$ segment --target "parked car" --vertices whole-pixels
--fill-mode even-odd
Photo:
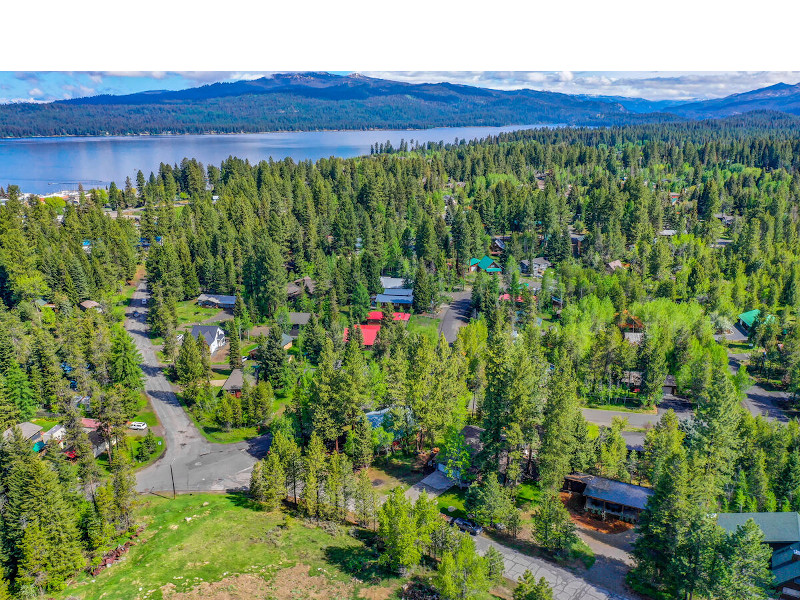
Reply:
[[[456,526],[462,531],[468,532],[472,535],[479,535],[484,530],[481,526],[473,522],[463,518],[454,518],[451,522],[451,524]]]
[[[134,421],[129,424],[129,428],[136,430],[143,430],[147,429],[147,424],[144,422],[138,422]]]

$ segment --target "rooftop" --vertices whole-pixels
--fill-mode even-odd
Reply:
[[[311,313],[307,312],[289,312],[289,320],[290,324],[295,325],[307,325],[310,319]]]
[[[398,312],[393,312],[393,321],[408,321],[410,318],[410,313]],[[367,320],[382,320],[383,316],[383,311],[371,311],[368,313]]]
[[[24,439],[29,440],[44,429],[40,426],[29,422],[24,422],[16,425],[20,430]],[[3,432],[3,438],[8,439],[12,434],[14,427],[12,427]]]
[[[598,500],[612,503],[643,510],[653,493],[652,489],[595,476],[588,482],[583,495]]]
[[[236,296],[232,295],[204,294],[199,295],[197,301],[198,303],[205,302],[223,305],[224,304],[228,304],[233,305],[236,301]]]
[[[738,526],[743,525],[751,518],[759,526],[764,534],[764,541],[771,544],[800,542],[800,515],[796,512],[762,512],[758,513],[719,513],[717,519],[717,524],[730,533],[735,532]]]
[[[361,330],[363,338],[364,346],[373,346],[381,327],[380,325],[357,325],[354,326],[357,327]],[[348,328],[344,328],[344,341],[348,341]]]

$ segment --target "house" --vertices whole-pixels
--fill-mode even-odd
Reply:
[[[718,219],[724,226],[728,227],[734,224],[736,218],[732,215],[726,215],[723,213],[714,213],[714,217]]]
[[[672,205],[676,204],[679,199],[681,194],[678,192],[670,192],[669,197],[671,205]]]
[[[608,274],[612,273],[618,269],[624,269],[625,265],[619,260],[615,260],[606,264]]]
[[[308,312],[289,312],[289,322],[291,326],[290,335],[293,338],[298,337],[301,328],[307,325],[312,314]]]
[[[92,244],[93,243],[89,240],[83,240],[82,245],[83,250],[88,253],[91,252]]]
[[[666,397],[668,395],[675,396],[677,391],[677,387],[676,380],[674,375],[667,374],[663,386],[663,393]]]
[[[747,332],[748,332],[758,320],[760,316],[760,309],[755,309],[743,313],[739,315],[739,323],[742,328]],[[770,320],[774,318],[772,315],[768,315],[766,319]]]
[[[288,350],[292,347],[293,343],[293,341],[292,337],[284,333],[282,333],[281,338],[281,343],[282,347],[284,350]]]
[[[233,395],[240,399],[244,385],[244,381],[247,380],[250,385],[254,384],[254,378],[249,374],[244,374],[243,369],[233,369],[227,380],[224,383],[222,387],[223,392]]]
[[[499,295],[499,300],[502,301],[511,301],[511,295],[508,293],[504,293]],[[521,295],[517,295],[516,302],[519,303],[523,302],[523,299]]]
[[[493,238],[491,243],[490,250],[491,254],[499,254],[505,251],[506,247],[506,242],[503,238],[497,237],[498,238]]]
[[[367,324],[378,325],[381,323],[383,316],[383,311],[370,311],[367,316]],[[393,312],[393,316],[392,320],[396,322],[408,322],[410,318],[410,313],[400,312]]]
[[[677,235],[677,230],[671,229],[664,229],[660,231],[659,231],[658,235],[660,236],[667,237],[671,237]]]
[[[236,302],[236,296],[226,295],[208,294],[202,293],[197,299],[198,306],[225,309],[233,309]]]
[[[354,326],[361,330],[363,339],[364,346],[369,347],[373,346],[381,327],[380,325],[361,325],[357,324]],[[344,341],[347,342],[348,338],[348,328],[344,328]]]
[[[570,239],[572,248],[573,256],[575,257],[579,257],[582,255],[583,245],[585,240],[587,236],[583,234],[570,233]]]
[[[552,266],[552,263],[543,257],[536,257],[532,261],[524,260],[520,261],[520,269],[522,273],[530,274],[536,277],[542,277],[545,271]]]
[[[85,300],[78,305],[83,311],[87,311],[91,309],[95,310],[98,312],[103,313],[101,305],[97,302],[92,300]]]
[[[197,325],[192,327],[190,334],[196,339],[202,339],[205,341],[209,348],[210,353],[213,354],[226,344],[225,332],[219,327],[215,325],[204,326],[200,325]]]
[[[389,289],[396,289],[403,288],[405,284],[404,279],[395,277],[381,276],[380,279],[381,286],[386,290]]]
[[[774,579],[773,583],[780,595],[780,600],[795,600],[800,597],[800,515],[796,512],[762,512],[760,513],[721,513],[717,515],[717,524],[730,534],[735,532],[739,526],[744,525],[750,518],[758,525],[764,535],[764,543],[768,544],[772,550],[771,568]]]
[[[640,346],[644,338],[644,332],[625,332],[623,335],[624,340],[630,344],[636,346]]]
[[[644,323],[640,318],[631,314],[626,310],[619,315],[620,317],[618,324],[622,332],[640,332],[644,331]]]
[[[470,455],[471,460],[475,458],[484,448],[484,444],[481,439],[481,435],[484,433],[485,429],[472,425],[467,425],[462,429],[460,433],[463,437],[466,448]],[[437,470],[446,474],[446,467],[445,463],[446,457],[441,454],[437,456]],[[453,477],[460,480],[460,475],[454,472]],[[501,458],[501,464],[503,462]]]
[[[642,371],[633,370],[631,371],[623,371],[620,381],[620,385],[627,388],[631,391],[637,392],[640,390],[642,383],[643,375]]]
[[[377,306],[390,303],[392,304],[411,305],[413,302],[413,289],[409,288],[385,288],[383,294],[376,295],[375,301]]]
[[[290,300],[294,300],[298,299],[305,294],[313,296],[315,292],[316,285],[311,277],[305,276],[287,284],[287,298]]]
[[[593,476],[581,473],[576,473],[566,476],[563,489],[572,493],[581,495],[584,499],[584,510],[605,520],[608,515],[628,522],[636,522],[653,494],[653,489],[621,482],[597,476]]]
[[[44,445],[42,430],[44,429],[40,426],[30,422],[24,422],[16,425],[17,426],[6,429],[3,434],[3,439],[7,440],[12,436],[15,427],[20,430],[23,438],[33,444],[36,451],[39,451]]]
[[[475,272],[479,270],[489,273],[501,273],[502,269],[493,259],[485,255],[482,259],[472,258],[470,260],[469,272]]]
[[[59,442],[59,446],[63,447],[63,439],[66,434],[66,429],[62,424],[57,424],[47,431],[42,434],[42,440],[45,444],[52,440]]]

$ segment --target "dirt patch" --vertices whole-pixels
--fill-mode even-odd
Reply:
[[[379,587],[373,587],[369,588],[363,589],[359,592],[359,597],[368,600],[387,600],[393,595],[393,590],[389,588]]]
[[[255,600],[263,598],[270,592],[270,585],[260,577],[245,574],[226,578],[214,583],[205,582],[186,592],[176,592],[174,584],[169,583],[161,588],[164,600]]]
[[[231,576],[213,583],[204,582],[187,591],[177,592],[174,584],[170,583],[161,587],[164,600],[260,600],[267,598],[278,600],[326,600],[332,598],[344,598],[351,597],[354,591],[353,585],[332,580],[322,571],[317,575],[310,575],[308,566],[300,564],[290,568],[279,571],[270,582],[256,575],[246,574]],[[369,600],[386,600],[391,596],[391,590],[377,587],[362,591],[362,597]]]
[[[374,487],[378,487],[384,484],[385,483],[383,479],[378,478],[372,481],[372,486]]]

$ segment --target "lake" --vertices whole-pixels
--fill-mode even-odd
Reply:
[[[389,140],[395,147],[403,140],[452,142],[456,138],[470,140],[513,130],[547,127],[547,125],[519,125],[500,127],[463,127],[408,130],[290,132],[220,135],[136,136],[37,138],[0,140],[0,185],[17,184],[23,192],[43,194],[76,189],[80,182],[86,188],[107,186],[112,180],[121,188],[127,176],[133,178],[139,168],[148,176],[151,171],[157,172],[160,162],[176,164],[186,157],[195,158],[205,165],[212,164],[218,165],[230,155],[248,159],[253,163],[271,158],[278,160],[288,157],[298,161],[334,156],[349,157],[368,154],[371,145]]]

